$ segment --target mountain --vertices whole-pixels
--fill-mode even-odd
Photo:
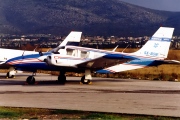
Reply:
[[[180,17],[177,17],[180,13],[174,12],[170,12],[154,10],[141,7],[133,5],[117,0],[0,0],[0,33],[19,34],[32,34],[36,33],[55,34],[67,35],[70,31],[75,30],[81,31],[86,35],[105,35],[132,36],[136,36],[151,35],[158,29],[160,25],[180,28],[180,22],[179,24]],[[177,30],[176,34],[180,33]]]

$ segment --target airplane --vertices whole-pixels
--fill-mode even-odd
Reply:
[[[68,45],[58,48],[62,50],[58,53],[54,52],[55,53],[47,53],[46,56],[33,55],[29,55],[21,56],[10,59],[6,61],[6,64],[11,65],[17,69],[20,69],[25,71],[29,71],[33,72],[33,75],[28,77],[25,81],[29,84],[34,84],[35,82],[34,73],[39,69],[43,70],[56,71],[60,71],[60,75],[58,77],[58,81],[63,84],[66,82],[66,78],[65,73],[68,72],[84,72],[85,75],[80,79],[83,84],[90,84],[92,79],[91,72],[102,73],[111,73],[129,70],[142,68],[148,66],[157,66],[163,64],[180,64],[180,62],[175,60],[165,60],[167,57],[171,41],[172,36],[175,28],[165,27],[160,27],[150,39],[146,43],[141,49],[133,53],[128,53],[111,51],[96,49],[77,46]]]
[[[12,58],[19,56],[23,56],[27,55],[38,54],[42,55],[43,53],[41,51],[37,52],[33,51],[20,50],[10,49],[0,48],[0,68],[3,69],[9,69],[6,75],[7,78],[14,78],[16,71],[14,67],[12,66],[8,66],[10,65],[5,64],[6,61]],[[80,40],[82,32],[73,31],[71,32],[70,32],[68,36],[65,39],[58,47],[53,49],[50,51],[48,52],[50,53],[54,51],[56,51],[56,49],[60,49],[58,48],[67,44],[71,44],[75,45],[80,42]]]

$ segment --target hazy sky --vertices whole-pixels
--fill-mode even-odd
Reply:
[[[119,0],[122,1],[127,2],[133,4],[134,4],[145,7],[153,9],[161,10],[170,11],[175,11],[180,12],[180,0]]]

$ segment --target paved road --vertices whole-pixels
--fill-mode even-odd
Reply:
[[[35,85],[28,85],[24,82],[27,77],[27,73],[17,75],[15,79],[6,79],[0,73],[0,106],[26,107],[44,108],[59,109],[83,110],[90,111],[113,112],[116,113],[141,114],[154,115],[173,116],[180,117],[180,82],[156,81],[137,80],[123,79],[99,78],[93,78],[93,85],[83,85],[79,84],[80,77],[67,77],[68,82],[64,85],[57,84],[56,80],[57,76],[53,76],[45,74],[37,74],[36,79],[39,82]]]

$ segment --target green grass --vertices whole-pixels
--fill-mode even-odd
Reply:
[[[38,118],[36,117],[37,115],[38,114],[43,113],[47,114],[48,112],[44,109],[28,108],[21,108],[5,107],[0,107],[0,119],[3,118],[17,119],[18,118],[29,118],[27,119],[33,118]]]
[[[71,110],[67,110],[51,109],[47,109],[29,108],[20,108],[4,107],[0,107],[0,119],[84,119],[103,120],[179,120],[180,118],[170,117],[159,116],[141,115],[134,115],[124,114],[110,113],[92,112],[85,111]]]
[[[0,107],[0,118],[15,118],[20,117],[23,113],[19,111],[14,110],[9,108],[4,108]]]
[[[52,109],[51,114],[83,114],[83,111],[73,110],[64,110],[59,109],[55,110],[53,110]]]
[[[91,114],[81,117],[81,119],[94,119],[101,120],[99,119],[106,120],[126,120],[127,118],[116,115],[111,115],[100,113],[91,113]]]

